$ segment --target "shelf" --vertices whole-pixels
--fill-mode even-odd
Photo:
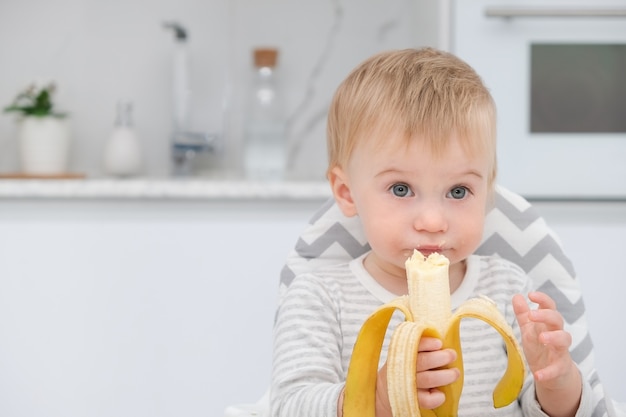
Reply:
[[[260,182],[237,180],[189,179],[32,179],[0,179],[0,198],[5,199],[148,199],[248,200],[325,200],[331,196],[330,187],[325,181],[306,181]]]

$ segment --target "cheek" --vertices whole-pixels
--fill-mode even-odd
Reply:
[[[363,225],[370,244],[374,243],[381,240],[386,240],[393,235],[390,231],[390,227],[392,227],[392,223],[388,222],[386,218],[381,218],[377,216],[373,221],[371,218],[367,221],[363,221]]]
[[[407,230],[406,226],[398,222],[398,216],[391,216],[388,214],[394,210],[386,211],[369,211],[364,214],[367,218],[361,217],[364,229],[371,247],[382,249],[386,247],[394,247],[401,241]]]
[[[484,225],[484,212],[478,212],[473,216],[468,216],[464,217],[464,220],[459,222],[457,227],[461,230],[464,237],[463,242],[472,252],[479,246],[482,240]]]

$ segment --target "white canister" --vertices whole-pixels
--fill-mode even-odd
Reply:
[[[36,116],[26,116],[19,121],[18,132],[20,163],[22,172],[35,175],[39,174],[44,175],[67,173],[68,167],[70,140],[70,131],[68,119],[51,116],[40,117]]]

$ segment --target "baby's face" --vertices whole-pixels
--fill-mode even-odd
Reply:
[[[488,178],[491,167],[488,155],[471,155],[464,150],[459,138],[453,137],[441,154],[435,155],[419,136],[408,141],[398,134],[386,140],[384,146],[376,145],[370,140],[363,141],[356,147],[345,171],[349,183],[350,193],[376,260],[384,270],[395,269],[402,275],[405,261],[416,248],[426,255],[434,251],[440,252],[450,259],[452,268],[463,268],[461,261],[474,252],[481,242],[490,189]]]

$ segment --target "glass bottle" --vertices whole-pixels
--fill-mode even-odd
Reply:
[[[141,147],[137,136],[133,128],[132,117],[132,103],[125,101],[119,101],[117,105],[117,114],[114,128],[112,133],[105,145],[103,156],[103,166],[105,174],[113,176],[118,176],[123,177],[136,175],[140,172],[142,163],[141,158]]]
[[[253,79],[248,98],[244,132],[244,169],[246,177],[251,180],[270,181],[282,180],[285,176],[287,151],[284,109],[276,75],[276,69],[278,54],[278,50],[274,48],[258,48],[253,51],[254,63]]]

